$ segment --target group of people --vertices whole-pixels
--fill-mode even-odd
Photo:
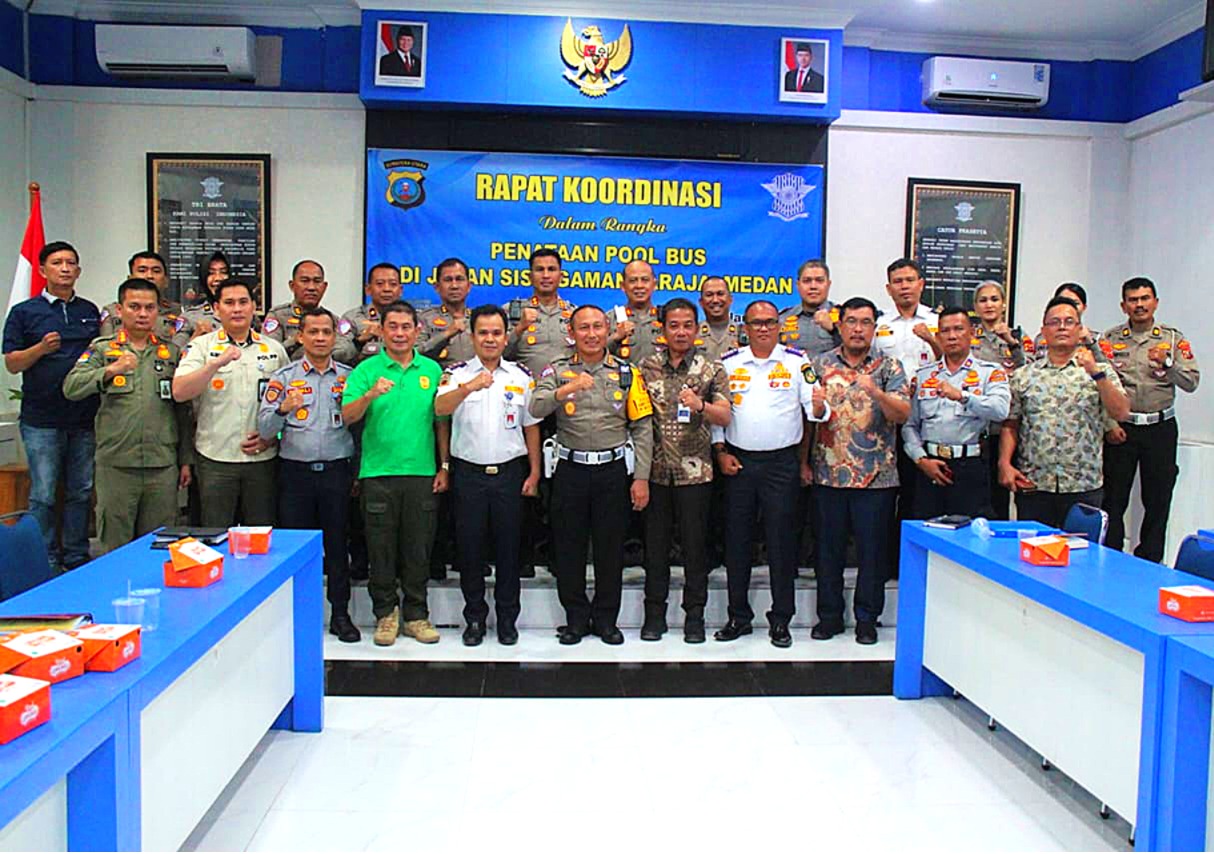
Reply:
[[[429,644],[440,640],[426,605],[432,550],[449,536],[465,601],[463,643],[479,645],[487,635],[486,565],[493,564],[497,641],[517,643],[521,575],[545,537],[565,619],[558,641],[574,645],[590,634],[617,645],[625,539],[644,542],[645,606],[642,640],[660,640],[667,631],[672,545],[681,550],[685,642],[702,643],[714,545],[724,553],[729,619],[713,636],[724,643],[753,632],[750,586],[755,539],[764,541],[773,602],[766,618],[772,644],[789,647],[799,557],[812,542],[818,611],[811,638],[825,641],[844,632],[844,570],[851,538],[859,571],[853,604],[856,642],[877,643],[886,580],[896,574],[898,521],[952,513],[1006,518],[1015,495],[1017,516],[1058,525],[1075,502],[1104,507],[1111,514],[1107,545],[1121,549],[1130,487],[1140,470],[1145,511],[1137,555],[1160,561],[1176,468],[1175,390],[1195,391],[1200,377],[1192,346],[1180,331],[1157,321],[1158,295],[1150,279],[1131,278],[1120,288],[1125,323],[1094,336],[1082,322],[1088,296],[1080,285],[1066,283],[1044,309],[1040,337],[1009,328],[1004,288],[991,281],[976,289],[972,308],[923,306],[924,276],[914,260],[899,258],[887,267],[887,310],[860,296],[834,304],[827,263],[807,260],[797,272],[798,303],[787,309],[756,299],[737,317],[724,278],[704,278],[698,303],[680,297],[656,306],[654,269],[634,260],[621,273],[625,303],[609,311],[560,298],[561,258],[549,248],[531,254],[531,297],[470,309],[468,266],[450,257],[434,269],[438,304],[421,311],[402,301],[398,266],[378,263],[368,271],[364,302],[339,317],[321,306],[328,285],[321,263],[303,260],[292,269],[291,300],[257,318],[255,284],[232,276],[220,255],[203,266],[204,303],[186,309],[166,299],[166,264],[155,252],[136,253],[114,304],[102,311],[75,293],[80,257],[69,243],[48,243],[38,259],[47,290],[14,308],[4,326],[5,367],[24,376],[20,427],[31,469],[31,504],[54,560],[69,569],[87,560],[89,496],[96,481],[98,537],[107,551],[177,518],[177,491],[196,482],[202,525],[265,524],[322,530],[333,635],[352,643],[362,636],[350,619],[349,529],[365,531],[376,645],[392,645],[401,634]],[[66,484],[60,537],[52,520],[59,478]],[[592,547],[595,586],[587,591],[587,554]]]

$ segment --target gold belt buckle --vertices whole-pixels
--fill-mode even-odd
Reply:
[[[486,475],[497,475],[499,472],[499,467],[496,465],[490,465],[485,467],[484,471]]]
[[[943,459],[951,459],[953,456],[953,451],[951,445],[938,445],[937,448],[938,453],[936,454]]]

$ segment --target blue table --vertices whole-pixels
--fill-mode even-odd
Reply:
[[[0,749],[0,846],[29,844],[24,822],[37,829],[40,846],[72,850],[176,850],[270,726],[318,732],[323,724],[323,601],[321,536],[315,531],[275,530],[270,554],[238,561],[225,554],[224,580],[205,589],[163,589],[159,629],[144,633],[141,659],[114,673],[90,673],[52,688],[52,721]],[[162,565],[168,552],[150,549],[150,535],[0,605],[0,615],[89,611],[98,622],[113,622],[112,598],[125,594],[129,578],[133,587],[163,587]]]
[[[1136,826],[1136,844],[1141,851],[1159,849],[1156,824],[1159,740],[1168,639],[1214,635],[1214,626],[1182,622],[1158,613],[1158,588],[1192,582],[1192,576],[1099,546],[1072,551],[1068,568],[1037,567],[1020,561],[1017,540],[983,539],[969,529],[950,531],[925,527],[922,523],[903,523],[894,694],[903,699],[960,692]]]
[[[1209,791],[1211,762],[1212,693],[1214,689],[1214,636],[1173,638],[1169,640],[1164,685],[1163,711],[1161,717],[1157,837],[1160,841],[1160,850],[1208,850],[1214,838],[1210,833]]]

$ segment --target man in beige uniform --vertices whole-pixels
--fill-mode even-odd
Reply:
[[[609,315],[610,333],[608,347],[612,353],[635,364],[664,348],[665,344],[658,308],[652,302],[656,282],[652,266],[644,261],[632,261],[624,267],[622,289],[628,301],[624,305],[616,306]]]
[[[596,306],[583,306],[574,311],[571,324],[577,352],[543,369],[529,408],[532,415],[541,418],[556,413],[559,462],[553,480],[553,567],[558,583],[558,594],[568,621],[559,634],[560,644],[576,644],[589,633],[597,633],[606,644],[622,644],[624,638],[617,625],[622,589],[623,543],[630,510],[641,512],[649,502],[648,482],[653,452],[652,405],[639,371],[605,351],[609,328],[603,311]],[[588,541],[594,545],[595,589],[593,604],[586,594],[586,557]],[[630,437],[635,447],[635,466],[630,486],[625,444]]]
[[[471,310],[465,305],[470,288],[467,265],[459,258],[449,258],[440,262],[435,272],[435,288],[441,300],[441,305],[425,309],[418,314],[421,327],[418,349],[422,354],[439,362],[440,366],[445,369],[456,362],[467,361],[474,357],[470,324]]]
[[[562,278],[561,261],[556,249],[541,248],[533,251],[529,263],[529,272],[533,293],[530,298],[512,300],[504,306],[511,325],[505,358],[523,364],[533,375],[538,376],[546,366],[569,355],[572,350],[572,340],[569,336],[569,320],[574,309],[574,305],[559,297],[558,290]]]
[[[275,306],[268,312],[261,325],[262,335],[283,344],[288,356],[292,360],[302,357],[302,343],[298,340],[304,310],[319,307],[328,286],[323,268],[318,262],[311,260],[301,260],[295,265],[289,285],[294,297],[293,301]],[[351,365],[357,355],[352,336],[353,325],[345,319],[338,321],[336,342],[332,354],[333,360]]]
[[[194,339],[180,362],[172,387],[174,398],[179,401],[195,400],[196,429],[195,442],[202,508],[201,523],[209,527],[228,527],[236,521],[238,508],[240,520],[249,525],[273,525],[275,506],[274,463],[276,447],[259,436],[257,422],[260,400],[274,371],[290,362],[281,343],[252,331],[251,326],[255,309],[251,286],[241,279],[228,279],[218,284],[214,307],[222,328]]]
[[[356,307],[343,314],[341,320],[349,323],[356,352],[352,366],[380,352],[382,337],[382,313],[386,307],[400,300],[402,291],[398,267],[381,261],[368,270],[365,292],[371,303],[362,302]]]
[[[1136,472],[1141,477],[1141,496],[1144,510],[1136,556],[1156,562],[1163,560],[1168,516],[1178,470],[1176,465],[1178,433],[1174,402],[1177,387],[1190,394],[1197,389],[1201,374],[1191,345],[1180,330],[1158,322],[1155,317],[1159,302],[1153,281],[1138,276],[1123,283],[1121,307],[1128,317],[1125,323],[1107,330],[1099,340],[1099,348],[1112,364],[1129,398],[1131,411],[1126,422],[1106,426],[1104,453],[1104,486],[1103,507],[1110,516],[1105,544],[1118,550],[1124,546],[1124,518]]]
[[[704,322],[700,325],[699,334],[695,344],[709,361],[719,360],[723,353],[747,344],[740,316],[731,315],[732,295],[725,280],[719,276],[710,276],[703,280],[701,287],[700,305],[704,312]]]
[[[153,283],[160,294],[155,328],[151,331],[162,341],[168,341],[179,333],[187,335],[192,331],[192,325],[186,317],[181,304],[166,297],[169,285],[165,262],[159,254],[149,250],[134,254],[128,261],[129,276],[133,279],[144,279]],[[114,336],[122,326],[122,321],[119,302],[113,302],[101,310],[100,336]]]

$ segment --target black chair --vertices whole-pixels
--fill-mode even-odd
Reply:
[[[1070,509],[1065,517],[1064,526],[1065,532],[1073,534],[1081,534],[1092,543],[1104,545],[1108,527],[1108,514],[1103,509],[1082,503],[1076,503]]]
[[[0,516],[0,601],[6,600],[35,587],[55,577],[38,523],[35,517],[25,510]]]
[[[1174,568],[1206,579],[1214,581],[1214,539],[1203,537],[1199,535],[1189,535],[1182,542],[1177,554]]]

